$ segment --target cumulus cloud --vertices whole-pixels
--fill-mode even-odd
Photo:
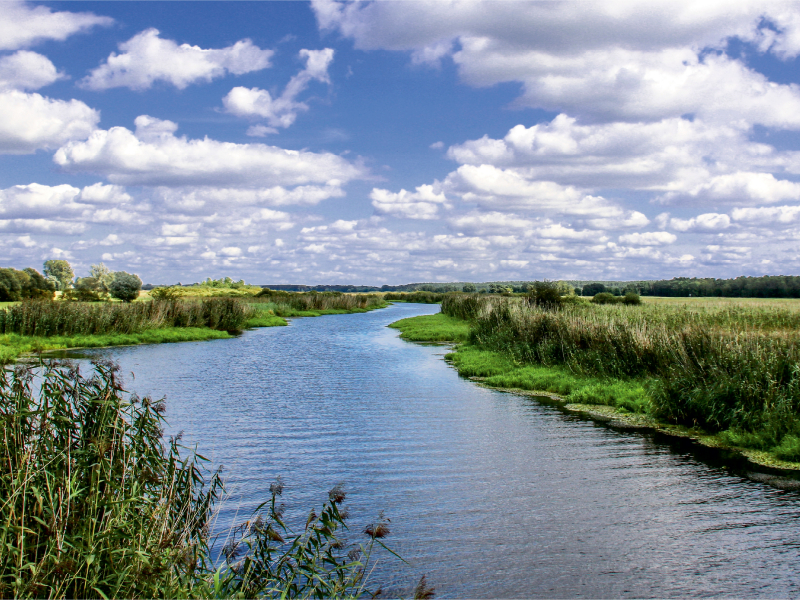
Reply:
[[[97,16],[91,13],[74,13],[63,11],[54,12],[49,8],[43,5],[33,6],[21,1],[10,0],[3,2],[3,10],[0,16],[0,50],[14,50],[27,47],[48,40],[62,41],[74,34],[85,32],[96,26],[107,26],[113,24],[113,19],[107,17]]]
[[[11,154],[28,154],[40,149],[54,148],[73,140],[82,140],[87,138],[95,128],[100,118],[99,112],[77,100],[64,101],[51,99],[36,93],[26,93],[16,90],[0,92],[0,153]]]
[[[719,122],[741,119],[776,126],[800,127],[800,92],[792,86],[774,84],[736,59],[701,52],[707,48],[722,50],[733,36],[756,45],[763,52],[773,51],[782,58],[794,57],[800,49],[800,20],[788,5],[745,2],[732,7],[727,3],[706,4],[700,11],[693,2],[649,2],[646,11],[637,5],[602,2],[534,2],[521,6],[488,1],[463,3],[342,3],[331,0],[314,0],[313,5],[319,25],[353,39],[357,48],[410,51],[414,62],[437,62],[448,54],[457,65],[462,79],[475,87],[513,81],[523,83],[519,105],[566,111],[583,118],[626,121],[655,120],[691,113]]]
[[[728,228],[731,223],[731,219],[727,214],[711,213],[705,213],[689,219],[673,218],[669,219],[669,227],[677,231],[684,232],[712,232],[722,230]]]
[[[222,100],[227,112],[242,117],[265,118],[271,127],[257,126],[248,130],[248,135],[261,136],[276,132],[277,127],[286,128],[293,124],[299,112],[308,110],[308,105],[297,100],[297,96],[307,89],[310,82],[315,80],[324,83],[330,83],[328,68],[334,57],[334,51],[329,48],[321,50],[301,50],[299,56],[306,61],[306,67],[291,79],[281,95],[275,98],[266,90],[255,88],[235,87]]]
[[[669,232],[661,231],[659,232],[636,232],[622,235],[618,238],[621,243],[637,246],[654,246],[672,244],[677,240],[677,236]]]
[[[776,207],[759,207],[737,208],[731,212],[731,217],[734,222],[752,226],[763,227],[777,227],[795,224],[800,220],[800,206],[780,206]]]
[[[337,187],[348,181],[365,175],[365,169],[335,154],[288,150],[262,144],[238,144],[218,141],[207,138],[200,140],[174,136],[177,124],[143,115],[135,120],[136,132],[120,127],[94,131],[86,142],[69,142],[54,154],[54,162],[69,172],[90,172],[102,175],[113,183],[123,185],[204,186],[244,188],[314,185]]]
[[[737,205],[748,205],[800,199],[800,183],[784,180],[778,180],[770,173],[737,172],[729,174],[716,176],[706,182],[688,189],[682,192],[677,191],[669,192],[658,199],[662,203],[684,200],[696,201],[701,200]]]
[[[248,39],[238,41],[234,45],[219,49],[205,49],[187,44],[178,45],[175,41],[161,38],[157,29],[150,28],[119,45],[120,54],[112,53],[105,62],[95,69],[80,82],[80,86],[93,90],[102,90],[118,87],[127,87],[134,90],[149,89],[156,81],[164,81],[180,89],[200,81],[208,82],[227,73],[242,74],[268,68],[274,51],[260,49]]]
[[[0,57],[0,90],[14,89],[19,90],[35,90],[51,84],[60,79],[66,78],[61,74],[47,57],[32,51],[21,50],[11,55]]]
[[[389,215],[405,218],[427,220],[437,218],[440,205],[447,203],[446,197],[441,191],[437,193],[432,185],[423,185],[416,188],[416,192],[409,192],[403,189],[396,193],[383,189],[374,188],[370,195],[373,206],[378,214]]]

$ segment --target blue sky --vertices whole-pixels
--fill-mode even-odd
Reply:
[[[82,276],[93,262],[136,273],[149,282],[185,282],[226,275],[256,283],[331,283],[396,284],[414,281],[570,279],[646,279],[693,276],[800,274],[800,70],[800,9],[795,3],[655,2],[318,2],[3,2],[0,19],[0,249],[6,266],[40,268],[44,259],[66,258]]]

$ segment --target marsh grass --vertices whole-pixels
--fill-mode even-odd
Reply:
[[[237,331],[244,328],[248,319],[254,316],[254,311],[246,304],[233,298],[211,298],[200,301],[156,300],[149,302],[125,303],[81,303],[38,301],[24,302],[0,310],[0,334],[13,334],[43,337],[81,335],[132,334],[146,330],[173,327],[204,327],[226,331]]]
[[[313,510],[297,533],[284,521],[282,505],[276,503],[284,488],[279,482],[270,487],[270,499],[255,509],[249,519],[214,537],[210,532],[223,487],[219,472],[210,473],[202,466],[206,459],[180,445],[180,436],[165,443],[162,437],[164,402],[125,393],[114,365],[97,362],[89,378],[69,364],[50,364],[40,368],[20,367],[0,371],[0,416],[3,426],[0,453],[0,591],[3,597],[93,598],[227,597],[358,597],[370,594],[366,587],[373,550],[387,548],[381,540],[388,532],[388,521],[380,517],[365,528],[366,542],[347,541],[345,494],[341,486],[334,487],[319,512]]]
[[[339,292],[289,292],[264,289],[259,295],[249,300],[250,305],[256,307],[265,312],[269,311],[276,316],[285,317],[318,316],[328,314],[341,314],[361,312],[382,308],[388,305],[379,294],[346,294]]]
[[[442,301],[446,294],[427,291],[416,291],[412,292],[390,292],[383,295],[384,300],[389,301],[396,301],[412,303],[418,303],[433,304],[442,302]]]
[[[424,342],[441,342],[464,341],[468,340],[470,335],[470,324],[464,320],[441,313],[433,315],[426,315],[424,319],[414,317],[400,320],[389,325],[389,327],[401,330],[401,338],[409,341]]]
[[[449,295],[441,306],[446,315],[471,320],[471,344],[480,349],[502,352],[517,366],[536,365],[559,368],[582,378],[608,378],[607,386],[625,382],[639,386],[646,401],[621,400],[621,406],[652,414],[660,419],[723,434],[740,445],[772,452],[784,460],[800,460],[800,312],[771,304],[766,306],[717,303],[698,305],[645,304],[641,306],[611,305],[568,305],[559,310],[543,310],[514,299]]]

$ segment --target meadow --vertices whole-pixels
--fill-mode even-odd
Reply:
[[[711,299],[647,299],[642,305],[602,305],[570,301],[554,311],[531,305],[523,299],[481,295],[449,294],[442,303],[442,313],[450,319],[440,333],[430,317],[418,317],[413,324],[400,322],[396,325],[415,339],[424,339],[427,318],[430,339],[442,340],[444,330],[454,328],[453,318],[469,325],[468,339],[449,358],[463,375],[481,378],[486,385],[557,393],[572,403],[606,405],[624,413],[637,413],[661,423],[680,426],[701,436],[712,436],[715,443],[748,449],[755,458],[775,464],[800,460],[800,300]],[[462,331],[454,340],[466,339]]]

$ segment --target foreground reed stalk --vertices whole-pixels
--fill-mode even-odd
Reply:
[[[223,489],[219,472],[209,473],[203,468],[204,458],[179,445],[179,439],[162,440],[164,402],[129,395],[122,387],[115,366],[98,362],[90,377],[83,377],[77,368],[63,364],[0,370],[0,419],[2,423],[2,448],[0,452],[0,597],[104,598],[121,597],[357,597],[367,593],[365,586],[373,548],[385,548],[380,539],[389,533],[383,517],[366,528],[367,543],[346,543],[342,534],[347,532],[344,490],[335,487],[319,513],[312,511],[300,533],[293,533],[282,517],[283,508],[276,501],[283,491],[282,483],[271,486],[271,499],[258,507],[247,521],[223,533],[226,544],[209,533]]]
[[[731,443],[769,451],[786,460],[800,460],[800,314],[786,310],[728,307],[694,310],[683,307],[568,305],[558,310],[545,310],[516,299],[453,294],[443,300],[442,313],[471,321],[471,343],[477,347],[507,353],[518,363],[565,367],[578,375],[641,380],[646,383],[651,401],[643,409],[659,418],[690,426],[699,426],[713,433],[722,432]]]

